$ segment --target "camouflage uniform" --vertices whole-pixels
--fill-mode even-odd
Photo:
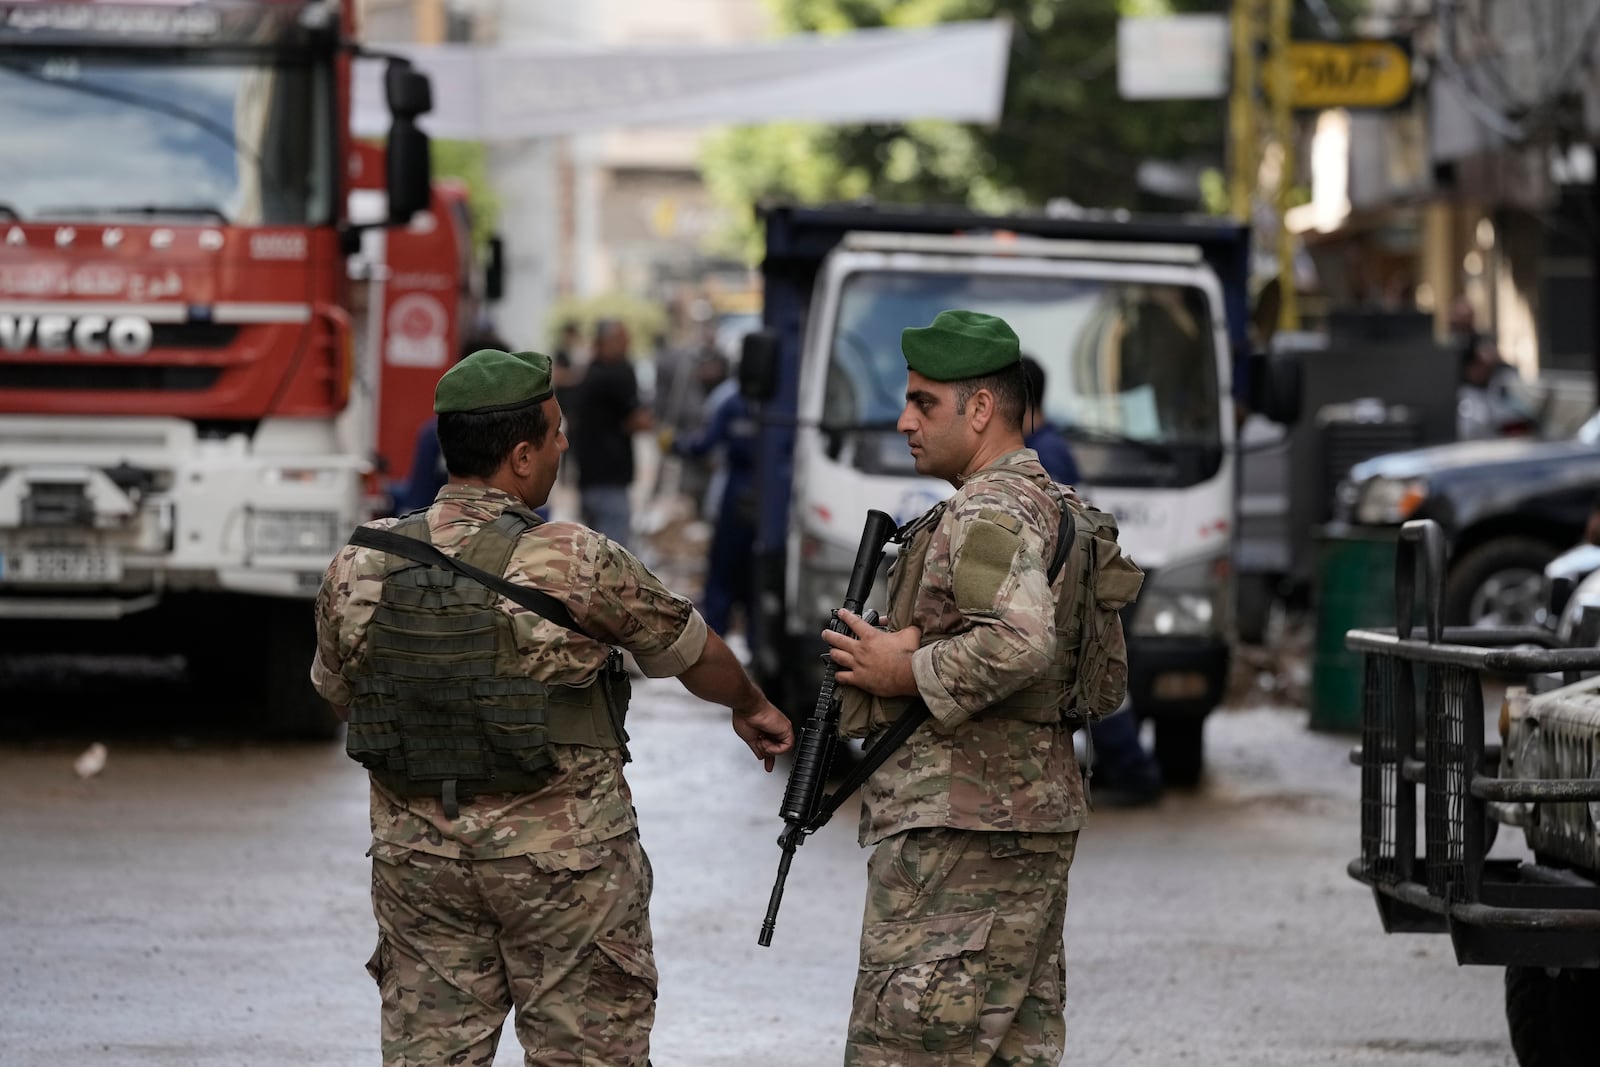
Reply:
[[[1007,454],[967,479],[954,496],[911,524],[889,580],[890,628],[922,627],[922,644],[911,660],[917,685],[933,716],[864,786],[860,843],[874,846],[846,1058],[848,1067],[919,1067],[952,1064],[1054,1065],[1060,1061],[1064,1043],[1062,934],[1070,864],[1087,811],[1069,729],[1060,720],[1026,721],[998,706],[1062,665],[1070,650],[1057,641],[1057,602],[1073,570],[1070,562],[1052,589],[1046,580],[1063,504],[1031,449]],[[907,701],[857,697],[846,702],[846,732],[871,733],[894,719]]]
[[[400,797],[375,782],[371,788],[373,902],[381,936],[369,967],[382,992],[384,1064],[491,1064],[507,1011],[516,1006],[516,1028],[530,1065],[591,1064],[643,1067],[657,988],[648,915],[651,870],[639,842],[621,751],[552,744],[556,771],[537,793],[485,795],[461,801],[458,817],[448,818],[436,797]],[[593,641],[503,599],[528,676],[545,684],[586,685],[604,667],[611,641],[632,652],[646,676],[679,675],[700,657],[708,631],[689,601],[667,590],[635,557],[584,526],[550,522],[523,535],[504,576],[556,596]],[[351,546],[332,561],[317,599],[318,648],[311,679],[328,701],[345,706],[389,562],[383,554]],[[447,484],[426,515],[434,544],[453,556],[471,534],[520,502],[496,489]]]

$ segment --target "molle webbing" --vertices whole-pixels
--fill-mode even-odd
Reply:
[[[547,747],[553,743],[620,749],[625,739],[620,722],[626,703],[626,674],[618,671],[616,655],[589,686],[546,685],[522,674],[511,618],[498,607],[499,594],[466,577],[436,566],[413,564],[388,573],[367,634],[367,653],[355,678],[347,750],[383,784],[403,796],[441,796],[450,811],[456,799],[477,794],[531,792],[543,787],[553,762]],[[494,575],[504,574],[518,538],[534,521],[510,511],[473,534],[464,547],[460,560]],[[416,518],[397,524],[395,532],[426,542],[430,539],[425,519]]]
[[[1057,637],[1056,654],[1045,671],[1021,689],[980,713],[981,717],[1005,718],[1041,723],[1054,723],[1062,721],[1075,672],[1077,654],[1075,635],[1070,632],[1075,607],[1083,591],[1069,584],[1057,598],[1055,618]],[[1021,478],[1052,496],[1059,507],[1060,517],[1054,548],[1048,565],[1047,582],[1053,588],[1069,556],[1076,534],[1076,524],[1072,510],[1057,490],[1041,485],[1034,479],[1018,474]]]

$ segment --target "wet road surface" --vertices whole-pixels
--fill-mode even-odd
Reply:
[[[363,967],[376,939],[367,896],[365,782],[338,745],[268,746],[245,740],[230,723],[226,700],[171,710],[174,691],[158,677],[40,689],[6,682],[0,740],[0,1065],[348,1065],[376,1063],[377,994]],[[1220,712],[1209,722],[1210,773],[1200,793],[1169,795],[1157,809],[1097,812],[1079,844],[1067,924],[1069,1063],[1134,1067],[1294,1067],[1323,1064],[1411,1067],[1510,1066],[1498,970],[1456,967],[1444,938],[1383,936],[1369,895],[1343,872],[1357,848],[1356,771],[1344,761],[1351,740],[1308,733],[1301,711]],[[766,777],[733,736],[724,713],[693,701],[673,682],[636,682],[631,780],[657,882],[653,916],[662,982],[652,1060],[659,1067],[809,1067],[840,1062],[867,857],[854,843],[854,818],[842,815],[798,852],[772,949],[755,944],[775,867],[782,771]],[[95,739],[109,747],[104,771],[83,781],[72,762]],[[522,1062],[508,1033],[496,1064]]]

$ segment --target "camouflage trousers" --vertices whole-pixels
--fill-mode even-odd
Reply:
[[[368,969],[380,988],[383,1062],[386,1066],[491,1065],[507,1013],[515,1007],[515,1029],[530,1067],[645,1067],[658,983],[647,911],[653,876],[635,830],[590,846],[486,861],[453,860],[383,843],[374,843],[372,896],[380,937]]]
[[[1047,834],[926,828],[903,831],[879,843],[870,859],[860,961],[846,1046],[845,1067],[1057,1067],[1065,1049],[1063,933],[1069,869],[1075,853],[1077,832]]]

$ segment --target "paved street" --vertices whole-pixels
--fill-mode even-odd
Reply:
[[[47,712],[41,706],[0,745],[0,1064],[10,1065],[336,1065],[376,1063],[377,994],[362,968],[376,936],[367,903],[365,782],[338,747],[262,747],[189,722],[138,728],[139,709],[76,690]],[[1208,726],[1213,768],[1201,794],[1170,796],[1158,810],[1097,813],[1078,850],[1068,922],[1070,1063],[1128,1067],[1349,1065],[1491,1067],[1510,1065],[1497,970],[1456,968],[1442,939],[1383,937],[1368,895],[1343,874],[1356,845],[1356,773],[1344,761],[1349,739],[1309,734],[1299,711],[1221,712]],[[723,715],[684,697],[674,683],[645,683],[636,690],[632,779],[657,882],[654,916],[662,984],[653,1058],[658,1067],[808,1067],[839,1062],[866,861],[843,818],[798,853],[772,949],[755,944],[773,873],[781,775],[763,776],[728,731]],[[72,761],[96,737],[110,748],[103,772],[80,781]],[[509,1037],[496,1064],[521,1063]],[[200,721],[227,717],[219,707],[199,709]],[[96,716],[92,730],[59,726]]]

